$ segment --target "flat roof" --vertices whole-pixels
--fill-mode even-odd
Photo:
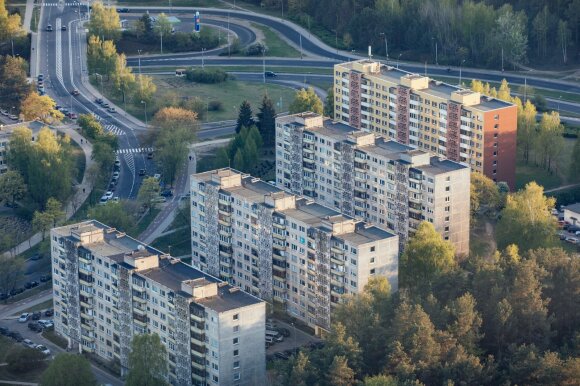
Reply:
[[[64,237],[71,237],[71,232],[91,232],[99,230],[104,231],[104,241],[82,244],[83,248],[101,256],[107,257],[120,264],[126,265],[123,260],[126,254],[131,253],[136,257],[154,254],[159,256],[159,267],[149,269],[137,272],[134,274],[147,278],[187,297],[192,295],[181,292],[181,282],[186,281],[201,279],[205,282],[223,283],[223,291],[218,291],[218,295],[213,300],[219,309],[212,308],[211,298],[203,301],[196,299],[196,303],[203,304],[217,312],[221,312],[245,306],[259,303],[263,301],[242,291],[231,291],[232,286],[216,278],[163,253],[163,252],[95,220],[88,220],[83,222],[56,228],[55,232]]]
[[[580,203],[573,203],[575,204],[571,204],[564,207],[565,210],[568,210],[576,213],[580,213]]]
[[[364,74],[373,77],[377,77],[398,85],[401,85],[401,77],[406,77],[412,79],[416,79],[424,77],[424,75],[413,73],[380,63],[381,73]],[[468,90],[468,89],[436,80],[430,78],[428,88],[413,91],[423,93],[444,99],[449,100],[453,92]],[[514,104],[497,99],[482,95],[479,104],[470,106],[469,108],[477,109],[485,112],[508,107],[514,106]],[[354,61],[336,64],[352,70],[354,63],[373,63],[367,59],[363,59]]]

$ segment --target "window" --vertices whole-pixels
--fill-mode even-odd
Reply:
[[[370,248],[370,252],[375,252],[376,247],[375,246],[371,246]]]
[[[239,314],[234,314],[233,316],[233,320],[239,320]]]
[[[234,326],[233,328],[233,332],[235,333],[239,332],[239,326]]]
[[[213,381],[217,383],[218,383],[219,380],[218,376],[214,375],[213,376]]]
[[[240,368],[240,361],[234,361],[233,364],[233,368],[236,369]]]
[[[237,348],[235,351],[234,349],[233,355],[235,356],[239,356],[239,351]]]
[[[236,380],[236,381],[241,379],[240,373],[234,373],[234,375],[233,379]]]
[[[373,264],[375,263],[375,257],[373,257],[370,259],[370,263]]]
[[[374,275],[376,270],[374,269],[376,268],[374,268],[370,270],[370,275]]]

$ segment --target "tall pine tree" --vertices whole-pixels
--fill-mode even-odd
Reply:
[[[275,120],[276,112],[272,100],[266,95],[264,95],[261,106],[259,109],[260,111],[257,116],[259,120],[257,124],[265,146],[269,147],[273,147],[275,142]]]
[[[240,106],[239,111],[239,115],[237,121],[236,129],[236,133],[239,133],[242,127],[251,127],[254,123],[253,114],[250,103],[245,99]]]

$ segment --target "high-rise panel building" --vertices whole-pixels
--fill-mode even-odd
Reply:
[[[192,263],[194,267],[219,277],[263,299],[284,304],[287,312],[315,328],[329,329],[332,307],[339,302],[342,295],[359,293],[372,276],[385,276],[395,291],[398,285],[398,236],[299,196],[289,193],[261,180],[228,168],[191,175],[191,207]]]
[[[157,333],[167,350],[169,368],[167,381],[174,385],[265,385],[265,302],[206,274],[97,221],[86,222],[51,229],[51,246],[55,331],[67,339],[70,348],[97,355],[105,359],[119,361],[123,372],[127,372],[132,339],[136,334]]]
[[[470,90],[440,82],[423,75],[414,74],[370,60],[366,59],[334,65],[334,119],[358,129],[373,132],[396,141],[470,166],[472,170],[482,173],[497,182],[507,182],[511,189],[515,188],[517,109],[514,104],[495,99]]]
[[[421,221],[431,222],[442,236],[454,244],[458,254],[463,255],[469,252],[470,188],[470,169],[466,166],[382,137],[372,132],[360,130],[345,124],[336,122],[313,113],[303,113],[276,118],[276,185],[295,194],[301,194],[344,214],[367,222],[398,235],[401,251],[410,234],[412,235]]]

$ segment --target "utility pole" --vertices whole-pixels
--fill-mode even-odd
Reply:
[[[502,46],[501,51],[501,70],[503,73],[504,69],[504,50]]]
[[[163,54],[163,31],[160,30],[160,41],[161,47],[160,45],[161,54]]]
[[[266,73],[265,56],[266,48],[264,48],[263,53],[263,82],[265,85],[266,81]]]
[[[389,60],[388,49],[388,45],[387,34],[385,33],[380,33],[380,35],[384,36],[385,45],[386,59],[387,65]]]
[[[302,40],[302,36],[299,32],[300,49],[301,59],[303,59],[303,55]]]

